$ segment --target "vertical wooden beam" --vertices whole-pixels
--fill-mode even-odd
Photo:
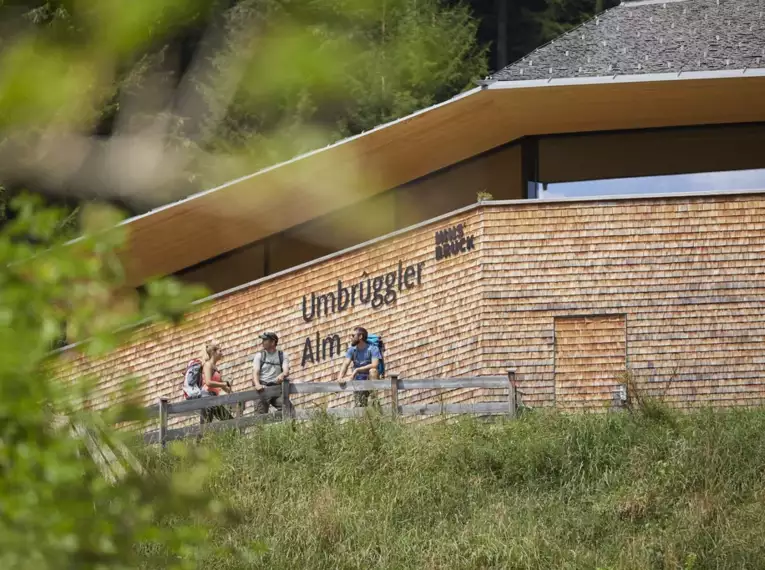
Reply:
[[[159,412],[159,439],[161,447],[164,448],[166,443],[166,439],[168,420],[168,399],[160,397],[158,400]]]
[[[521,172],[522,184],[526,199],[535,199],[539,198],[539,187],[540,177],[539,173],[540,167],[538,138],[533,136],[526,136],[521,139]]]
[[[199,412],[199,430],[197,436],[197,443],[201,442],[203,435],[205,425],[205,415],[206,409],[200,409]]]
[[[241,420],[243,418],[245,407],[245,402],[239,402],[236,406],[236,416],[237,420]],[[238,429],[240,434],[244,434],[244,429],[245,428],[240,425]]]
[[[509,383],[508,392],[508,400],[510,417],[516,417],[517,413],[517,406],[516,377],[515,370],[507,370],[508,379]]]
[[[292,406],[289,395],[290,391],[290,383],[288,379],[284,379],[281,385],[282,389],[282,421],[293,417],[293,411]]]
[[[390,381],[391,385],[390,389],[391,403],[392,417],[394,418],[398,417],[399,413],[399,402],[398,398],[399,384],[399,378],[398,374],[390,374]]]
[[[626,407],[628,396],[627,386],[624,382],[616,385],[616,389],[612,393],[612,398],[611,405],[612,409],[617,411]]]

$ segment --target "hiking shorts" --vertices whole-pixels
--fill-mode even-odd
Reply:
[[[282,384],[276,384],[274,385],[266,385],[262,391],[258,392],[258,397],[253,401],[254,405],[254,410],[256,414],[265,414],[269,412],[270,406],[272,406],[281,412],[283,407],[282,390]]]
[[[206,409],[200,410],[200,423],[211,423],[215,419],[222,421],[233,419],[233,415],[227,406],[216,406]],[[201,397],[204,398],[213,398],[217,397],[216,395],[203,391]]]

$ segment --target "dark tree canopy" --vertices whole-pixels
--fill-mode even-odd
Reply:
[[[193,11],[158,13],[163,31],[128,49],[115,49],[116,67],[113,79],[99,94],[88,122],[77,125],[77,135],[86,138],[76,167],[50,173],[52,161],[34,147],[36,134],[49,127],[19,113],[26,137],[18,146],[4,144],[0,151],[0,181],[9,196],[22,188],[43,194],[52,203],[72,208],[84,200],[107,201],[135,214],[354,134],[455,96],[498,67],[520,57],[613,4],[614,0],[225,0],[195,0]],[[0,2],[0,22],[17,30],[36,29],[73,52],[106,33],[93,25],[92,14],[71,0]],[[154,144],[157,165],[142,178],[135,172],[115,172],[106,159],[114,142],[132,139],[132,144],[148,154]],[[59,144],[67,151],[76,147],[64,136]],[[0,139],[9,126],[0,116]],[[46,157],[27,166],[26,156]],[[143,141],[138,138],[148,132],[151,140]]]

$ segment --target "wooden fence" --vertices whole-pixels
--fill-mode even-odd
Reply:
[[[251,390],[214,397],[188,400],[170,404],[166,398],[160,398],[158,404],[147,409],[149,416],[159,417],[159,429],[145,433],[144,438],[145,443],[159,443],[164,446],[166,442],[200,435],[205,432],[237,429],[241,431],[252,425],[292,419],[305,420],[318,413],[325,413],[333,416],[347,418],[364,415],[365,408],[336,407],[318,411],[296,409],[291,399],[291,395],[367,391],[389,391],[391,406],[381,407],[382,411],[394,417],[405,416],[422,416],[442,414],[470,414],[515,416],[518,406],[514,371],[508,371],[507,376],[492,376],[468,378],[436,379],[399,379],[398,375],[393,374],[386,380],[352,381],[341,384],[337,382],[295,383],[285,381],[281,384],[283,405],[282,413],[257,414],[244,417],[245,402],[256,400],[259,396],[259,391]],[[399,405],[399,392],[410,390],[451,390],[461,388],[508,389],[507,402],[487,402],[472,404],[430,403]],[[168,430],[168,416],[184,416],[198,414],[203,410],[214,407],[236,405],[236,417],[230,420],[206,423]]]

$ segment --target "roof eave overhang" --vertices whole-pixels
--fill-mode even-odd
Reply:
[[[518,80],[507,81],[499,80],[485,80],[480,82],[481,86],[487,89],[500,90],[560,86],[607,85],[638,83],[656,83],[676,81],[687,81],[737,79],[748,77],[765,77],[765,68],[744,68],[740,69],[705,71],[683,71],[660,73],[650,73],[626,75],[569,77],[552,77],[548,79]]]
[[[373,196],[519,138],[529,135],[765,121],[765,69],[582,78],[490,82],[452,99],[348,139],[125,221],[130,231],[125,257],[130,285],[137,285],[155,275],[166,275]]]

